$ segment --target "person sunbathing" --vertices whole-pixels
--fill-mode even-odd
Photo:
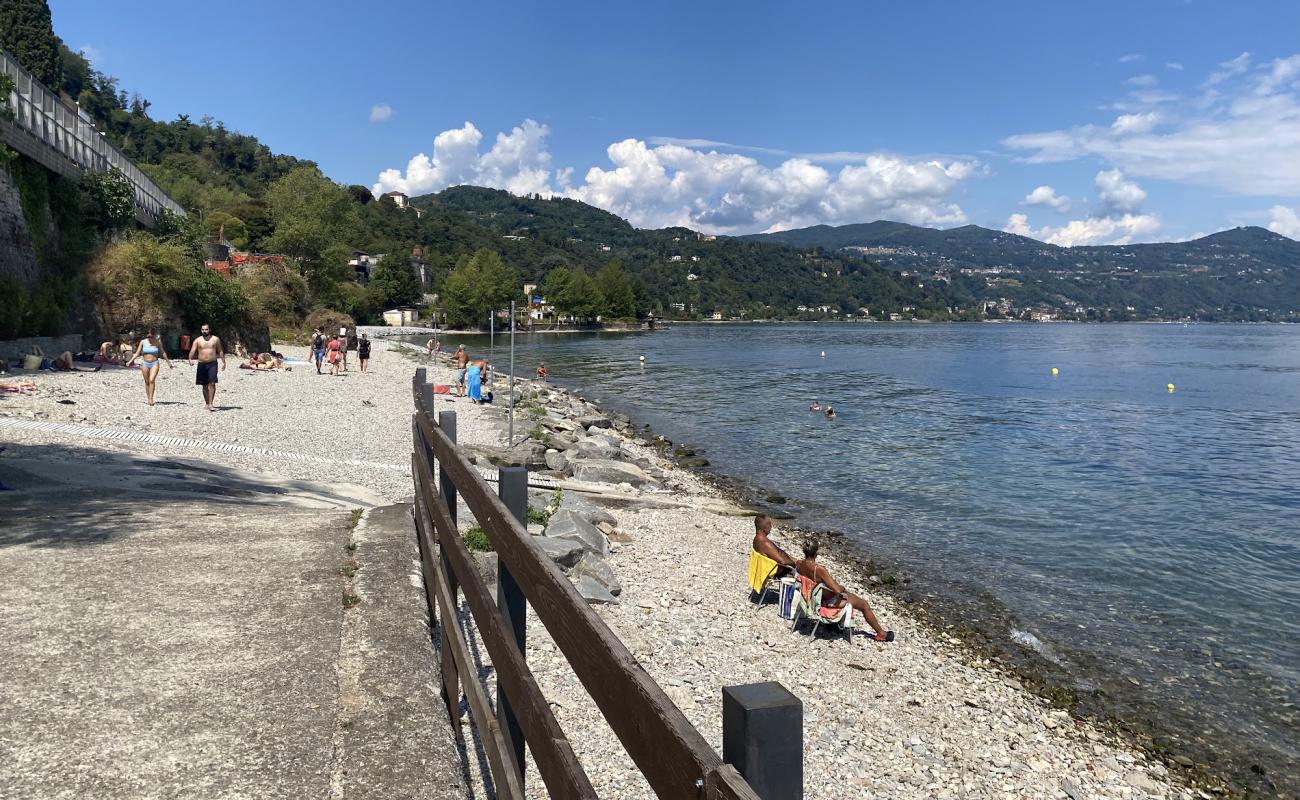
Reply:
[[[829,608],[841,608],[847,603],[860,612],[875,632],[874,641],[891,642],[896,638],[894,632],[885,630],[879,623],[870,606],[864,598],[850,592],[832,576],[827,568],[816,562],[820,546],[816,539],[807,539],[803,545],[804,559],[795,562],[794,567],[798,574],[826,586],[832,593],[822,595],[822,606]]]
[[[785,551],[773,542],[769,537],[772,525],[771,518],[765,514],[757,514],[754,519],[755,533],[752,544],[753,550],[775,562],[778,566],[775,577],[781,577],[793,574],[796,561]]]
[[[254,353],[247,360],[240,364],[240,368],[244,369],[260,371],[268,371],[274,369],[275,365],[270,361],[264,358],[262,354]]]

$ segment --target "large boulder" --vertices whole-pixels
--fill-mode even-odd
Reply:
[[[563,473],[568,469],[569,462],[564,453],[557,451],[547,451],[544,456],[545,463],[548,469]]]
[[[589,575],[583,575],[578,578],[575,583],[577,591],[589,604],[609,604],[617,602],[617,598],[613,595],[603,586]]]
[[[612,428],[613,424],[612,420],[604,416],[598,415],[589,415],[577,418],[575,422],[585,428],[589,429],[593,428],[604,429]]]
[[[545,533],[545,538],[563,539],[577,542],[586,549],[603,557],[609,554],[608,540],[604,533],[581,517],[571,511],[562,509],[555,512],[548,521]]]
[[[620,448],[598,439],[591,437],[579,441],[573,449],[577,456],[584,459],[598,459],[607,460],[619,458],[621,452]]]
[[[526,439],[509,448],[479,445],[466,447],[467,452],[488,460],[491,464],[501,466],[510,466],[519,465],[535,468],[540,468],[546,465],[545,457],[547,449],[545,445],[530,439]]]
[[[581,481],[615,484],[626,483],[638,488],[657,485],[656,481],[638,467],[632,464],[608,459],[594,459],[577,462],[574,466],[574,477]]]
[[[556,538],[541,536],[532,539],[554,563],[567,570],[575,566],[586,552],[582,543],[574,539]]]
[[[599,506],[582,495],[573,491],[566,491],[562,496],[558,510],[566,510],[597,526],[603,523],[613,526],[617,525],[617,519],[606,509]]]
[[[616,596],[621,593],[621,585],[613,569],[606,559],[591,553],[585,553],[575,566],[571,574],[575,577],[589,576],[603,587],[612,595]]]

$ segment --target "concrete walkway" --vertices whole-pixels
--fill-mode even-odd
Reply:
[[[410,580],[416,548],[405,507],[372,510],[365,519],[348,506],[371,506],[369,492],[350,499],[347,487],[291,487],[208,464],[54,447],[29,448],[0,443],[0,556],[0,749],[4,798],[190,798],[465,797],[459,757],[437,691],[436,659],[428,640],[421,593]]]

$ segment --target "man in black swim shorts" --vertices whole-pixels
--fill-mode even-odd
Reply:
[[[215,412],[214,401],[218,378],[217,358],[221,360],[220,369],[226,369],[226,355],[220,338],[212,335],[209,325],[201,325],[201,335],[195,339],[188,356],[189,364],[195,364],[197,359],[196,385],[202,387],[206,410]]]

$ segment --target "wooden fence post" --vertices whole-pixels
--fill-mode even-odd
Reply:
[[[442,655],[442,691],[451,721],[457,735],[461,736],[460,709],[460,685],[456,666],[445,629],[446,625],[458,625],[459,621],[454,616],[449,619],[444,615],[442,632],[440,638],[440,651]],[[457,489],[446,465],[439,462],[439,492],[444,498],[454,526],[457,518]],[[458,607],[458,583],[455,572],[446,554],[440,545],[440,559],[447,577],[447,588],[453,607]],[[437,415],[437,423],[451,441],[455,444],[457,431],[455,411],[443,411]],[[431,406],[429,412],[433,417],[433,411]]]
[[[504,563],[498,558],[497,604],[507,629],[512,632],[520,652],[526,654],[526,627],[527,607],[525,594]],[[523,526],[527,527],[527,468],[522,466],[504,466],[499,469],[498,494],[507,509]],[[514,752],[521,787],[524,781],[524,738],[513,709],[498,679],[497,707],[498,717],[507,746]]]
[[[723,687],[723,761],[734,766],[761,800],[803,800],[803,757],[802,702],[777,681],[744,685]]]

